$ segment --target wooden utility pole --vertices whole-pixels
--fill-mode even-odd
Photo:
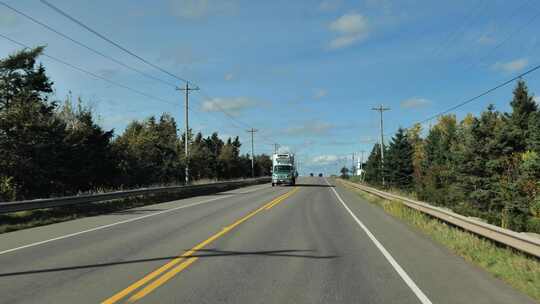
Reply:
[[[190,91],[199,90],[199,88],[197,87],[189,87],[189,82],[186,82],[185,88],[177,88],[177,90],[181,91],[185,91],[185,143],[184,149],[185,147],[185,185],[189,184],[189,93]]]
[[[251,133],[251,165],[252,177],[254,177],[254,133],[258,131],[259,130],[255,129],[251,128],[253,129],[247,130],[248,133]]]
[[[384,169],[384,149],[383,120],[383,112],[386,111],[390,110],[390,108],[385,108],[382,104],[378,107],[375,107],[371,109],[377,111],[380,113],[380,143],[381,163],[381,169],[382,185],[385,186]]]

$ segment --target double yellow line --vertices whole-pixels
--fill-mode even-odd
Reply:
[[[227,233],[239,225],[263,210],[269,210],[289,197],[300,189],[295,187],[294,189],[274,199],[268,203],[244,216],[230,225],[225,227],[220,231],[195,246],[178,257],[165,264],[111,297],[103,301],[102,304],[111,304],[116,303],[135,291],[141,289],[129,298],[127,302],[134,302],[144,297],[160,286],[164,284],[196,261],[199,258],[191,256],[196,252]]]

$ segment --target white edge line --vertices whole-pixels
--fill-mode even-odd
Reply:
[[[104,229],[109,228],[114,226],[131,222],[154,216],[178,210],[203,204],[222,199],[228,198],[234,196],[233,194],[229,195],[213,198],[202,201],[180,206],[146,215],[113,223],[77,232],[53,238],[42,241],[36,242],[2,251],[0,251],[0,255],[31,247],[33,247],[47,243],[72,237],[87,233]],[[260,187],[250,191],[242,192],[244,194],[254,192],[265,188],[266,187]]]
[[[395,270],[420,301],[423,304],[433,304],[429,299],[404,270],[396,261],[392,256],[385,248],[375,237],[371,232],[357,217],[346,204],[334,188],[330,187],[339,201],[348,212],[367,235]],[[326,183],[331,186],[326,178],[325,179]]]

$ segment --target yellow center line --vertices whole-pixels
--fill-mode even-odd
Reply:
[[[189,257],[199,250],[217,239],[261,211],[278,203],[284,200],[297,191],[298,188],[295,189],[277,197],[268,203],[262,206],[236,221],[232,224],[223,228],[223,229],[195,246],[178,257],[165,264],[111,297],[102,302],[102,304],[113,304],[121,300],[134,291],[161,275],[163,275],[131,297],[128,301],[131,302],[137,301],[155,289],[174,277],[177,274],[186,268],[198,259],[197,257]]]
[[[283,197],[275,201],[271,204],[265,207],[266,210],[270,210],[272,208],[285,200],[290,196],[292,195],[299,190],[299,188],[295,188],[295,189],[289,192]]]

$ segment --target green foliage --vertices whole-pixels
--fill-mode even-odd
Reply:
[[[0,176],[0,201],[7,201],[14,200],[16,197],[16,188],[14,184],[13,183],[13,179],[12,177]]]
[[[114,139],[114,130],[105,130],[96,123],[94,113],[80,98],[74,103],[70,94],[63,103],[49,100],[53,84],[46,75],[44,66],[36,62],[43,51],[43,47],[21,50],[0,61],[0,201],[75,194],[84,191],[164,184],[183,183],[187,158],[184,152],[185,134],[177,135],[177,123],[171,115],[164,114],[157,118],[153,116],[145,120],[131,122],[122,134]],[[191,180],[242,178],[251,176],[251,159],[249,155],[240,155],[241,144],[238,137],[224,141],[215,133],[205,139],[201,133],[195,135],[190,132],[188,138],[190,149],[189,163]],[[266,155],[255,155],[255,176],[269,175],[272,160]]]
[[[491,223],[519,231],[527,231],[540,232],[539,216],[540,178],[540,112],[524,81],[520,80],[516,84],[510,104],[512,109],[510,113],[499,113],[491,105],[477,117],[469,114],[459,123],[454,115],[441,116],[425,137],[421,136],[421,127],[417,125],[408,130],[398,130],[385,153],[384,172],[381,172],[379,145],[375,145],[366,165],[366,182],[380,186],[383,173],[390,187],[414,192],[420,199],[449,208],[462,214],[484,218]]]
[[[344,179],[349,179],[349,170],[348,168],[344,166],[340,171],[341,175],[339,176]]]
[[[380,150],[380,144],[375,144],[369,156],[365,166],[365,181],[371,184],[376,185],[381,185],[382,183],[381,157]]]
[[[388,185],[391,187],[396,187],[402,189],[412,189],[414,171],[413,164],[413,148],[404,129],[400,128],[392,139],[388,148],[388,151],[385,158],[385,162],[389,165],[384,167]]]
[[[11,177],[13,183],[17,186],[16,193],[21,197],[26,197],[34,195],[46,195],[50,193],[61,192],[64,188],[62,179],[58,177],[58,171],[61,164],[64,151],[63,140],[66,134],[66,125],[55,115],[56,103],[48,102],[48,94],[52,92],[52,84],[49,80],[42,65],[36,65],[36,59],[43,50],[42,46],[34,49],[20,51],[0,61],[0,171],[3,175]]]

